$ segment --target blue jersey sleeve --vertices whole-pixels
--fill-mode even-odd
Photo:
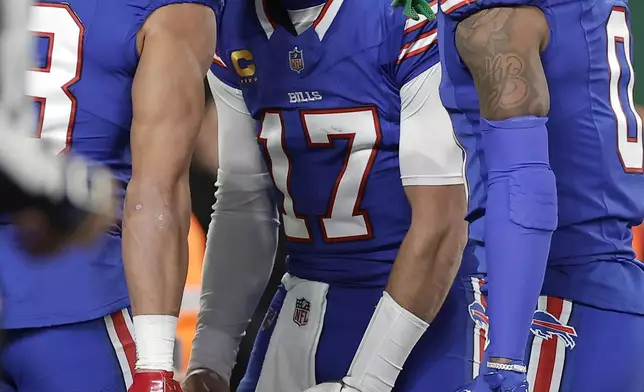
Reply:
[[[440,0],[440,12],[447,16],[456,20],[460,21],[481,10],[490,8],[516,6],[535,6],[543,9],[547,0]]]
[[[422,16],[418,21],[403,16],[397,9],[395,15],[401,19],[397,20],[388,40],[389,62],[392,66],[393,73],[392,77],[399,88],[439,62],[439,55],[437,42],[437,20],[431,21]],[[432,9],[436,10],[436,1],[431,2]]]
[[[166,5],[187,3],[200,4],[210,7],[218,16],[223,8],[223,0],[129,0],[127,6],[134,7],[136,16],[137,16],[138,27],[142,26],[148,16],[158,9]]]
[[[213,60],[211,67],[211,72],[220,80],[227,85],[231,87],[236,89],[240,89],[240,78],[235,71],[236,69],[235,65],[230,62],[225,60],[225,58],[220,55],[222,49],[220,44],[218,44]]]
[[[232,59],[227,49],[227,39],[234,34],[224,32],[231,27],[227,24],[231,18],[224,18],[225,9],[223,8],[216,13],[217,21],[217,46],[210,70],[220,81],[233,88],[240,89],[241,76],[246,68],[253,65],[241,57]],[[235,19],[234,15],[232,18]]]
[[[128,9],[126,17],[129,23],[123,23],[128,27],[127,36],[127,44],[130,49],[128,56],[128,63],[136,65],[139,57],[136,42],[136,38],[139,31],[149,16],[158,9],[168,5],[188,3],[195,4],[201,4],[213,9],[216,16],[222,12],[223,6],[223,0],[128,0],[127,5]]]

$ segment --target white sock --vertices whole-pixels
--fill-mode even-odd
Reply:
[[[174,371],[174,366],[173,360],[174,354],[174,347],[178,317],[167,315],[139,315],[133,317],[134,334],[137,354],[136,369]]]

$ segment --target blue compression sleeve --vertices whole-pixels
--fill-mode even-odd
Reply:
[[[488,310],[490,321],[490,345],[487,357],[500,357],[523,361],[532,318],[542,286],[552,233],[557,226],[557,202],[555,177],[549,165],[547,130],[545,126],[547,119],[528,116],[499,121],[489,121],[481,119],[483,151],[488,174],[487,201],[485,219],[485,252],[488,268],[488,281],[489,285]]]

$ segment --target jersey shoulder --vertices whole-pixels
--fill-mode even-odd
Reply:
[[[372,2],[362,2],[345,0],[347,7],[340,11],[344,13],[344,23],[358,24],[359,34],[349,30],[348,38],[341,41],[352,47],[361,47],[361,49],[378,46],[378,62],[392,79],[395,85],[399,88],[421,73],[438,63],[439,59],[437,40],[437,19],[429,20],[422,15],[417,21],[405,16],[401,7],[392,7],[390,0],[376,0]],[[431,0],[430,7],[437,13],[437,0]]]
[[[230,1],[224,3],[222,7],[216,10],[217,28],[217,44],[210,71],[222,82],[235,89],[240,89],[240,77],[244,76],[244,71],[251,63],[252,56],[244,50],[247,40],[262,34],[262,26],[255,11],[255,1]]]
[[[395,8],[390,18],[387,48],[387,53],[392,69],[392,74],[397,85],[401,87],[439,62],[438,39],[438,23],[436,18],[429,20],[421,14],[418,20],[406,17],[403,13],[401,8]],[[429,3],[433,12],[437,13],[438,1],[434,0]]]
[[[543,8],[547,6],[551,1],[549,0],[440,0],[440,12],[450,18],[460,21],[479,11],[490,8],[514,6],[533,6]],[[568,1],[584,1],[582,0],[556,0],[557,2]]]

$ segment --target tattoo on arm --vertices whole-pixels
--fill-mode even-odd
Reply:
[[[540,52],[544,42],[543,24],[548,25],[540,10],[532,7],[519,7],[515,8],[497,8],[484,10],[471,16],[459,24],[456,33],[456,45],[462,59],[469,69],[474,79],[479,99],[481,115],[489,120],[499,120],[517,116],[533,115],[546,116],[549,110],[549,92],[540,57]]]

